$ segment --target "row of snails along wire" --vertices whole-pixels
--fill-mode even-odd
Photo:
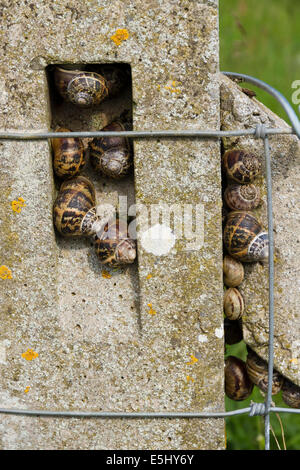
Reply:
[[[261,198],[259,189],[253,182],[261,170],[261,164],[256,156],[239,149],[232,149],[225,152],[222,157],[222,163],[223,181],[225,185],[223,196],[223,238],[225,254],[223,261],[223,280],[226,287],[224,294],[224,316],[225,346],[239,343],[243,338],[241,321],[245,308],[244,299],[238,287],[244,280],[244,269],[243,262],[266,262],[268,258],[268,235],[252,211],[261,205]],[[225,393],[230,399],[238,401],[247,399],[251,394],[255,384],[263,393],[267,393],[268,383],[268,363],[260,357],[247,344],[247,357],[245,361],[238,357],[230,355],[225,359]],[[273,370],[272,395],[276,394],[282,389],[282,399],[289,407],[300,408],[300,387],[283,377],[278,371]]]
[[[128,174],[133,162],[132,147],[128,139],[121,137],[112,137],[95,138],[85,147],[80,138],[51,138],[53,153],[53,165],[54,173],[62,182],[53,207],[53,218],[55,227],[60,234],[66,237],[90,237],[93,243],[97,257],[101,264],[110,267],[117,267],[133,263],[136,257],[136,241],[129,237],[127,221],[119,218],[115,211],[113,214],[106,212],[101,205],[97,205],[95,188],[93,184],[87,177],[80,174],[87,164],[88,156],[95,174],[104,177],[118,179]],[[97,73],[57,67],[54,72],[54,77],[56,88],[64,100],[73,103],[73,105],[86,108],[97,105],[105,99],[116,95],[122,88],[119,77],[110,70],[109,76],[105,77]],[[105,131],[124,131],[125,127],[121,121],[116,121],[101,129]],[[69,132],[69,129],[58,127],[55,132]]]

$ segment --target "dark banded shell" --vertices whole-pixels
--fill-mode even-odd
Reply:
[[[78,175],[83,168],[86,162],[85,155],[84,147],[81,139],[77,138],[52,138],[51,142],[53,150],[53,166],[55,174],[60,178],[66,179],[74,177]],[[58,128],[55,132],[70,132],[69,129],[62,128]]]
[[[98,104],[104,100],[108,95],[108,90],[106,80],[99,74],[93,72],[72,70],[66,70],[57,66],[54,73],[54,78],[56,86],[62,97],[68,101],[80,107],[87,107]]]
[[[261,201],[259,188],[252,184],[247,184],[243,185],[239,184],[233,184],[228,186],[225,190],[224,195],[224,199],[228,207],[233,210],[239,210],[250,211],[258,207]]]
[[[295,384],[289,380],[284,378],[284,382],[282,388],[282,398],[285,403],[289,406],[293,408],[300,408],[300,387]]]
[[[248,353],[246,361],[246,366],[248,375],[253,383],[259,387],[263,392],[267,392],[268,386],[268,365],[266,361],[261,358],[252,350],[248,346]],[[283,384],[284,378],[280,373],[273,369],[272,390],[272,395],[277,394],[281,389]]]
[[[233,211],[228,214],[224,230],[224,245],[228,252],[232,257],[244,262],[259,261],[265,261],[268,257],[268,234],[264,232],[261,225],[252,213],[242,211]]]
[[[223,166],[229,178],[239,183],[244,184],[252,182],[255,177],[260,173],[261,169],[261,163],[255,155],[247,153],[241,150],[228,150],[223,156]]]
[[[82,225],[83,221],[87,213],[94,207],[96,203],[94,186],[88,179],[82,176],[79,176],[73,179],[65,181],[61,186],[60,190],[54,204],[53,212],[54,224],[57,230],[64,236],[83,236]]]
[[[103,264],[111,266],[119,266],[133,263],[136,257],[136,242],[128,237],[128,227],[126,222],[119,219],[111,219],[103,228],[101,232],[98,232],[95,238],[95,248],[98,258],[101,262]]]
[[[240,319],[244,312],[244,301],[243,297],[239,291],[238,289],[231,287],[224,292],[224,298],[223,302],[224,306],[224,312],[226,316],[229,320],[236,320]]]
[[[90,144],[90,158],[91,164],[95,171],[101,175],[107,176],[113,178],[121,178],[127,175],[132,164],[132,154],[128,139],[125,137],[118,136],[112,137],[94,138]],[[122,123],[118,122],[114,122],[103,128],[103,131],[124,131],[125,129]]]
[[[244,400],[250,396],[253,390],[254,386],[249,377],[247,373],[246,366],[245,362],[241,359],[234,356],[228,356],[225,361],[225,392],[227,396],[231,399],[236,401],[240,401]]]

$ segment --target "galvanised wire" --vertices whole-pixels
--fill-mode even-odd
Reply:
[[[248,413],[250,417],[260,415],[265,417],[265,449],[270,450],[270,413],[300,413],[300,409],[275,407],[271,405],[272,397],[273,358],[274,348],[274,248],[272,202],[272,183],[269,135],[294,134],[300,139],[300,121],[287,100],[280,92],[264,82],[248,75],[230,72],[223,72],[224,74],[241,81],[250,83],[268,92],[282,105],[290,120],[292,127],[287,129],[275,128],[268,128],[261,124],[252,129],[226,131],[204,130],[176,130],[154,131],[135,131],[105,132],[101,131],[89,132],[63,132],[59,133],[53,132],[0,132],[0,139],[11,140],[43,140],[52,138],[71,137],[97,137],[120,136],[134,138],[148,138],[205,137],[220,138],[230,136],[244,136],[249,135],[264,141],[264,150],[266,165],[267,203],[269,243],[269,337],[268,360],[268,388],[264,403],[251,403],[249,407],[227,412],[98,412],[39,410],[4,408],[0,408],[0,413],[11,415],[76,418],[141,419],[158,419],[165,418],[169,419],[212,418],[224,418]]]

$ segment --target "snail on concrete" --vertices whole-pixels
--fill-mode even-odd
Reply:
[[[132,154],[130,145],[127,137],[117,136],[115,137],[110,137],[94,138],[90,143],[90,157],[91,165],[98,174],[116,179],[121,178],[128,174],[129,171],[132,164]],[[116,121],[103,128],[103,131],[124,131],[125,129],[124,125],[120,122]]]
[[[238,289],[229,287],[230,288],[225,291],[224,296],[223,302],[224,304],[224,312],[226,316],[229,320],[236,320],[240,319],[244,312],[244,301],[242,296]]]
[[[53,152],[53,166],[55,174],[60,178],[64,179],[68,179],[77,176],[83,168],[86,162],[84,146],[80,138],[52,138],[51,141]],[[69,129],[58,127],[54,132],[71,132]]]
[[[253,184],[239,184],[237,183],[228,185],[224,193],[224,200],[229,208],[232,210],[239,210],[250,211],[258,207],[261,201],[260,192],[259,188]]]
[[[248,374],[252,382],[260,388],[263,392],[267,392],[268,386],[268,365],[266,361],[261,358],[249,347],[247,347],[248,352],[246,362],[246,366]],[[283,383],[284,379],[282,375],[278,371],[274,370],[273,372],[272,387],[272,395],[276,394],[281,390]]]
[[[282,387],[282,398],[285,403],[289,406],[293,408],[300,408],[300,387],[295,384],[291,381],[285,378]]]
[[[238,401],[244,400],[250,396],[253,390],[254,386],[249,377],[247,373],[245,362],[241,359],[237,357],[233,356],[228,356],[225,361],[225,392],[228,397],[233,400]]]
[[[244,262],[265,261],[268,257],[268,247],[269,245],[267,232],[263,230],[262,226],[252,213],[243,211],[233,211],[228,214],[224,230],[224,244],[229,254],[234,258]]]
[[[228,255],[225,255],[224,259],[223,260],[223,278],[224,284],[228,287],[236,287],[241,284],[244,278],[244,268],[242,263]]]
[[[260,173],[261,169],[261,164],[257,157],[253,154],[247,153],[242,150],[234,149],[226,151],[223,156],[222,161],[223,167],[229,179],[241,184],[251,183],[256,176]]]

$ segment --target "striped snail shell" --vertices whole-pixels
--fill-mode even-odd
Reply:
[[[233,210],[239,210],[250,211],[258,207],[261,201],[259,188],[252,184],[247,184],[243,185],[239,184],[230,184],[225,190],[224,195],[224,199],[228,207]]]
[[[244,268],[242,263],[228,255],[227,254],[224,258],[223,263],[223,274],[224,274],[223,278],[224,284],[228,287],[236,287],[241,284],[244,278]]]
[[[124,177],[128,172],[132,164],[132,154],[128,139],[125,137],[118,136],[114,137],[110,137],[94,138],[90,144],[90,159],[92,167],[101,174],[115,179]],[[125,129],[122,123],[118,121],[116,121],[103,128],[103,131],[124,131]]]
[[[239,320],[233,320],[235,321],[230,320],[226,317],[224,320],[224,333],[225,343],[229,345],[236,344],[243,340],[243,333],[241,325]]]
[[[225,361],[225,392],[228,397],[233,400],[238,401],[244,400],[250,396],[253,390],[254,386],[249,377],[247,373],[246,366],[245,362],[241,359],[234,356],[228,356]]]
[[[228,177],[233,180],[239,183],[243,184],[252,182],[255,177],[260,173],[261,169],[261,163],[255,155],[248,153],[242,150],[236,150],[229,150],[225,152],[222,159],[223,165]]]
[[[244,311],[244,301],[242,296],[238,289],[234,288],[228,288],[224,294],[224,300],[223,298],[224,308],[224,312],[226,316],[229,320],[238,320],[243,315]]]
[[[260,388],[263,392],[267,392],[268,386],[268,365],[266,361],[261,358],[252,350],[248,346],[248,353],[246,361],[246,366],[248,374],[252,382]],[[283,383],[284,379],[282,375],[274,369],[273,373],[272,386],[272,395],[276,394],[281,390]]]
[[[295,384],[289,380],[284,378],[284,382],[282,388],[282,398],[285,403],[289,406],[293,408],[300,408],[300,387]]]
[[[85,152],[83,144],[80,138],[52,138],[51,141],[53,152],[53,166],[55,174],[59,177],[65,179],[74,177],[80,173],[86,162],[85,156]],[[55,132],[70,132],[69,129],[58,127]]]
[[[133,263],[136,257],[136,242],[128,236],[128,227],[127,222],[115,217],[109,220],[100,231],[98,231],[95,237],[95,249],[97,256],[101,263],[110,266],[119,266]]]
[[[61,186],[59,193],[54,203],[53,212],[54,225],[59,232],[65,236],[74,237],[93,234],[99,228],[99,222],[95,207],[96,203],[94,185],[85,177],[79,176],[70,180],[66,180]]]
[[[64,99],[80,107],[87,107],[98,104],[108,96],[108,90],[106,80],[101,75],[94,72],[75,70],[70,70],[59,67],[56,67],[54,73],[54,78],[55,84],[59,92]]]
[[[241,261],[249,262],[256,261],[265,261],[268,257],[268,248],[269,244],[268,239],[268,234],[263,229],[261,225],[252,213],[243,211],[233,211],[228,214],[224,230],[224,244],[228,252],[232,257]]]

